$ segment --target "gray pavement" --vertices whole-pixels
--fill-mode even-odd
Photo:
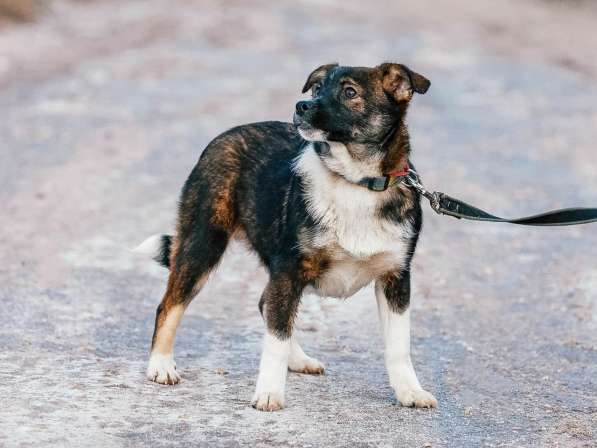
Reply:
[[[564,206],[597,205],[597,59],[595,55],[597,8],[589,2],[514,1],[390,2],[129,1],[56,2],[47,13],[31,24],[0,23],[0,299],[5,324],[0,327],[0,446],[47,446],[528,447],[597,447],[597,226],[543,229],[463,222],[425,212],[426,223],[414,262],[413,359],[422,384],[440,400],[437,410],[414,410],[396,406],[383,363],[382,342],[371,288],[344,302],[307,296],[302,306],[299,328],[304,349],[327,364],[325,377],[289,374],[286,409],[277,413],[259,413],[248,406],[257,373],[263,327],[256,305],[267,276],[244,246],[234,245],[200,296],[190,306],[179,332],[175,356],[184,382],[172,388],[147,382],[144,375],[155,310],[165,286],[167,271],[127,251],[149,235],[173,230],[177,193],[204,146],[218,133],[236,124],[269,119],[288,120],[307,73],[319,64],[335,61],[348,65],[373,65],[388,59],[406,63],[432,79],[431,91],[415,100],[409,116],[415,161],[427,184],[509,217]]]

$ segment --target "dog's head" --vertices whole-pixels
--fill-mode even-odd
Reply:
[[[297,102],[294,123],[303,138],[314,141],[335,141],[345,143],[379,144],[401,121],[414,92],[422,94],[428,90],[431,81],[401,64],[385,63],[373,68],[361,67],[344,67],[337,64],[330,64],[319,67],[310,74],[301,92],[312,91],[312,99]]]

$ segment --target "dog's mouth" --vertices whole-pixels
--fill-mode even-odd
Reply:
[[[316,128],[299,116],[296,113],[293,118],[294,125],[295,125],[300,136],[304,139],[308,141],[327,141],[327,132]]]

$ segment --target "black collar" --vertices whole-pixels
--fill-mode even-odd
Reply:
[[[401,182],[407,177],[409,170],[408,163],[401,170],[392,172],[385,175],[373,177],[365,177],[355,182],[349,180],[345,178],[348,182],[365,187],[372,191],[381,192],[386,191],[388,188]],[[324,156],[330,153],[330,145],[326,142],[311,142],[316,153],[320,156]],[[381,145],[384,146],[396,129],[392,129],[390,133],[385,138]]]

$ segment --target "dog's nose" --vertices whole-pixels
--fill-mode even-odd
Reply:
[[[306,112],[311,109],[315,109],[315,103],[312,101],[298,101],[296,105],[296,112],[300,115],[304,114]]]

